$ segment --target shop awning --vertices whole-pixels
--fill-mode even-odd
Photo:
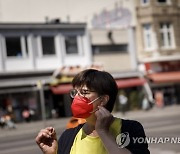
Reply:
[[[155,83],[159,83],[174,82],[180,82],[180,71],[176,71],[178,72],[163,72],[159,73],[149,74],[147,77]]]
[[[116,81],[118,88],[126,88],[140,86],[142,85],[147,81],[143,78],[133,78],[131,79],[116,79]],[[54,94],[65,94],[70,93],[68,92],[72,89],[72,85],[70,84],[63,84],[56,86],[52,86],[51,89]]]
[[[52,92],[55,94],[65,94],[70,93],[68,92],[72,89],[72,85],[70,84],[63,84],[53,87],[51,87]]]
[[[118,88],[127,88],[132,87],[141,86],[147,81],[143,78],[133,78],[129,79],[120,79],[116,80],[116,81]]]

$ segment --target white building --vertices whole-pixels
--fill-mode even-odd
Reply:
[[[21,85],[19,91],[29,91],[29,87],[27,88],[31,82],[30,91],[34,85],[35,91],[37,91],[36,85],[38,80],[43,79],[46,84],[54,69],[64,66],[88,65],[92,63],[103,65],[104,69],[109,72],[111,72],[118,81],[117,81],[119,88],[129,88],[133,87],[135,90],[144,84],[141,73],[138,72],[137,67],[135,38],[136,14],[136,1],[132,0],[106,0],[102,1],[88,0],[50,0],[0,0],[0,43],[0,67],[1,89],[2,96],[0,101],[4,101],[8,93],[8,99],[11,99],[15,97],[12,93],[17,92],[17,88]],[[53,97],[50,96],[49,92],[45,92],[45,100],[48,108],[48,101],[51,102],[55,101],[58,102],[49,108],[58,108],[62,112],[68,112],[69,108],[65,107],[63,96]],[[30,96],[26,96],[24,93],[24,96],[30,99],[28,103],[33,105],[37,108],[39,104],[33,102]],[[16,102],[23,102],[21,96],[17,96],[17,99],[14,100],[15,104],[19,104]],[[72,24],[79,22],[87,23],[88,33],[83,24]],[[39,97],[36,92],[32,97]],[[131,90],[127,90],[130,96]],[[16,109],[18,105],[14,105]],[[63,24],[64,22],[69,24]],[[67,115],[70,113],[64,113]],[[26,105],[27,103],[22,103]]]
[[[40,107],[38,83],[43,81],[43,86],[45,93],[45,102],[50,111],[54,107],[52,103],[53,101],[52,98],[49,86],[45,86],[50,82],[53,71],[58,68],[66,66],[85,66],[91,65],[92,61],[90,44],[89,43],[89,39],[85,23],[76,23],[72,24],[68,23],[47,23],[49,24],[41,23],[29,23],[24,24],[20,23],[14,24],[10,23],[6,24],[0,24],[0,100],[0,104],[2,108],[7,109],[9,105],[14,109],[15,117],[17,121],[21,121],[22,119],[21,113],[24,107],[29,107],[39,113]],[[49,100],[51,103],[48,103]],[[66,115],[69,113],[65,113]]]
[[[135,11],[136,1],[126,0],[106,0],[102,1],[88,0],[75,0],[77,1],[69,0],[51,0],[53,1],[45,0],[12,0],[0,0],[0,22],[9,22],[22,23],[26,22],[30,23],[39,22],[50,22],[59,20],[61,22],[86,22],[89,31],[94,55],[93,62],[104,65],[104,69],[110,72],[128,71],[133,70],[137,68],[136,64],[135,47],[133,43],[134,41],[134,28],[136,24],[136,16]]]
[[[54,24],[36,24],[0,24],[0,47],[1,51],[0,58],[1,63],[0,68],[0,72],[3,73],[24,72],[28,72],[47,71],[56,69],[58,67],[76,65],[91,65],[91,51],[85,24],[58,24],[60,23]]]
[[[157,105],[161,106],[166,105],[176,104],[176,103],[180,104],[180,95],[179,97],[180,89],[180,29],[180,0],[142,0],[138,2],[137,13],[137,25],[136,29],[137,37],[137,54],[138,60],[141,65],[141,67],[145,72],[151,86],[154,96],[157,101]]]

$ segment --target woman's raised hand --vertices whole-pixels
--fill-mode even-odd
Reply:
[[[55,129],[52,127],[48,127],[46,128],[41,130],[38,134],[35,140],[36,140],[36,142],[44,154],[57,154],[58,145],[57,140]]]

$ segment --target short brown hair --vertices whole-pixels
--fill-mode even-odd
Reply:
[[[87,69],[77,74],[74,78],[72,82],[73,87],[81,87],[85,85],[91,90],[96,91],[100,96],[103,95],[107,95],[109,96],[109,100],[106,105],[105,107],[108,111],[112,112],[117,95],[118,91],[117,85],[114,79],[109,72],[101,71],[93,69]]]

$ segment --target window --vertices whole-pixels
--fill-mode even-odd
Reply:
[[[149,4],[149,0],[141,0],[141,4],[144,5],[145,5]]]
[[[108,54],[115,53],[123,53],[127,52],[128,48],[127,44],[124,44],[120,45],[94,45],[92,46],[93,54],[99,54],[108,53],[106,54],[110,53]]]
[[[28,55],[28,40],[26,35],[25,37],[25,47],[26,55]]]
[[[175,47],[174,35],[173,28],[172,24],[168,23],[161,23],[160,26],[160,32],[161,46],[163,48],[171,48]]]
[[[55,54],[55,50],[54,37],[52,36],[43,36],[41,37],[42,45],[42,54],[45,55],[54,55]]]
[[[78,52],[77,37],[78,36],[65,36],[65,42],[66,54],[77,54]]]
[[[28,54],[28,50],[27,37],[25,36],[6,36],[5,39],[6,49],[6,53],[7,57],[26,57]]]
[[[171,0],[158,0],[156,1],[160,4],[171,4]]]
[[[144,27],[143,28],[144,42],[145,50],[152,50],[153,49],[152,38],[152,28],[150,24],[146,24],[142,26]]]
[[[156,0],[160,3],[166,3],[168,1],[166,0]]]

